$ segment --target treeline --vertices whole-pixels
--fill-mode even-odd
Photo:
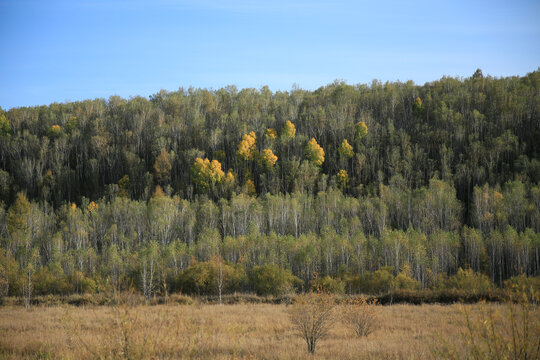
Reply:
[[[391,277],[405,276],[420,288],[438,287],[462,268],[487,276],[490,282],[502,287],[505,280],[520,274],[539,276],[540,258],[540,101],[540,70],[522,77],[492,78],[478,70],[468,79],[445,78],[418,87],[411,82],[351,86],[339,81],[314,91],[271,92],[268,88],[237,90],[234,86],[216,90],[192,89],[157,93],[148,99],[137,97],[127,100],[116,97],[37,107],[0,110],[0,265],[0,282],[7,293],[18,296],[34,291],[67,293],[108,288],[125,289],[134,285],[147,295],[159,290],[200,291],[200,287],[185,281],[192,267],[214,261],[238,276],[234,291],[257,291],[256,268],[274,263],[277,278],[287,278],[289,286],[309,287],[314,275],[329,276],[350,291],[365,291],[354,280],[385,269]],[[199,273],[216,273],[204,268]]]
[[[257,197],[241,194],[216,202],[204,197],[191,201],[166,195],[159,187],[148,202],[115,195],[95,202],[83,199],[81,205],[67,204],[55,210],[46,203],[31,202],[21,193],[7,211],[0,213],[1,225],[0,277],[4,283],[4,295],[24,295],[27,290],[36,294],[111,291],[138,289],[148,297],[169,292],[210,295],[219,292],[252,292],[277,295],[287,291],[309,289],[316,277],[332,291],[378,293],[399,289],[431,289],[452,288],[453,276],[466,274],[467,289],[490,289],[495,285],[502,286],[507,279],[521,275],[536,276],[540,273],[540,232],[528,226],[538,226],[538,211],[522,217],[536,221],[523,223],[526,228],[520,232],[512,225],[515,218],[511,204],[518,203],[528,210],[531,203],[527,196],[505,203],[524,184],[512,182],[506,185],[500,197],[501,203],[494,221],[482,221],[477,228],[459,225],[460,206],[452,186],[440,180],[431,180],[429,188],[422,188],[412,194],[407,215],[411,222],[406,228],[392,227],[390,199],[384,196],[391,187],[383,186],[380,197],[350,197],[334,187],[315,196],[303,193]],[[484,200],[490,188],[475,188],[478,199]]]

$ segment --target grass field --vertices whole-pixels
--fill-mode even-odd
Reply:
[[[0,358],[54,358],[77,359],[112,358],[169,358],[228,359],[240,358],[285,359],[311,359],[306,350],[305,344],[292,327],[285,305],[255,304],[232,305],[183,305],[74,307],[70,306],[35,307],[27,310],[22,307],[6,306],[0,308]],[[476,305],[400,305],[377,307],[379,328],[368,337],[357,338],[352,331],[341,322],[337,322],[327,337],[318,344],[315,358],[350,359],[367,358],[380,359],[429,359],[438,357],[434,351],[444,341],[457,345],[463,340],[460,334],[466,329],[463,308],[467,309],[473,314],[491,310],[497,312],[504,310],[505,305],[496,304]]]

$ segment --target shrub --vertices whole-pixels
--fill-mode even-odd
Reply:
[[[291,291],[292,287],[295,285],[301,284],[301,280],[292,274],[290,270],[281,268],[275,264],[269,264],[261,266],[255,266],[251,271],[249,276],[251,284],[259,295],[265,296],[270,295],[277,296]]]
[[[442,346],[437,350],[439,358],[459,359],[463,358],[472,359],[512,359],[517,360],[538,359],[540,355],[540,315],[537,308],[538,294],[531,294],[521,293],[512,296],[501,311],[496,311],[489,307],[483,306],[479,314],[474,314],[466,307],[462,307],[461,311],[466,325],[466,330],[463,334],[462,344],[451,344],[442,340]]]
[[[317,278],[311,281],[310,282],[310,286],[313,291],[317,290],[327,292],[325,293],[340,294],[345,294],[345,283],[339,279],[335,279],[329,276],[321,278]]]
[[[219,269],[219,262],[213,261],[201,262],[193,264],[180,274],[178,280],[178,286],[182,292],[189,294],[206,295],[216,295],[219,291],[219,284],[218,282],[220,274]],[[223,263],[221,276],[223,281],[223,288],[224,292],[232,292],[242,290],[246,281],[246,275],[244,269],[240,266],[235,266],[227,263]]]
[[[336,319],[335,308],[335,301],[333,296],[327,293],[321,292],[310,292],[297,295],[289,309],[288,313],[292,323],[295,328],[301,335],[306,342],[308,352],[312,354],[315,352],[317,342],[325,337]]]
[[[353,329],[357,336],[361,337],[363,336],[367,336],[375,330],[377,326],[376,311],[375,305],[378,304],[376,300],[368,300],[364,297],[358,297],[356,298],[348,299],[344,307],[342,314],[343,321]]]
[[[383,268],[372,273],[368,273],[361,275],[350,275],[346,277],[346,285],[350,293],[355,293],[378,294],[387,293],[391,291],[394,285],[395,278],[391,272],[390,268]]]
[[[528,277],[523,274],[510,278],[504,282],[504,287],[505,289],[515,293],[523,292],[528,293],[532,291],[534,293],[540,293],[540,276],[532,277]]]
[[[493,284],[490,280],[486,275],[480,273],[476,273],[471,269],[464,269],[459,268],[457,273],[447,279],[445,284],[447,289],[453,289],[464,290],[470,292],[483,292],[488,291],[493,289]]]

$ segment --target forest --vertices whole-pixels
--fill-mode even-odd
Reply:
[[[133,289],[146,297],[178,292],[195,295],[231,294],[236,292],[275,295],[322,286],[337,293],[383,293],[398,289],[445,289],[488,290],[537,279],[540,272],[540,69],[523,76],[501,77],[484,76],[480,68],[469,78],[446,77],[419,86],[410,81],[350,85],[340,80],[310,92],[294,86],[291,91],[272,92],[269,88],[239,90],[234,85],[216,90],[190,88],[143,97],[98,99],[0,110],[0,296],[19,296],[30,302],[33,295],[103,293]]]

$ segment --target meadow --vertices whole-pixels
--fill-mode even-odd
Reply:
[[[215,305],[195,303],[191,305],[75,306],[36,306],[29,309],[18,306],[0,306],[0,357],[18,359],[58,358],[65,359],[126,358],[132,359],[141,358],[248,359],[310,359],[314,357],[307,353],[305,343],[295,330],[289,318],[287,305],[253,304]],[[431,359],[440,358],[446,343],[457,352],[457,358],[467,356],[463,342],[468,334],[465,312],[473,318],[481,314],[503,314],[509,309],[508,305],[491,303],[490,304],[416,305],[400,304],[376,307],[378,328],[367,337],[358,337],[341,321],[336,321],[328,336],[318,344],[315,358],[350,359]],[[537,311],[528,315],[537,332],[540,321]],[[338,305],[336,314],[341,313]]]

